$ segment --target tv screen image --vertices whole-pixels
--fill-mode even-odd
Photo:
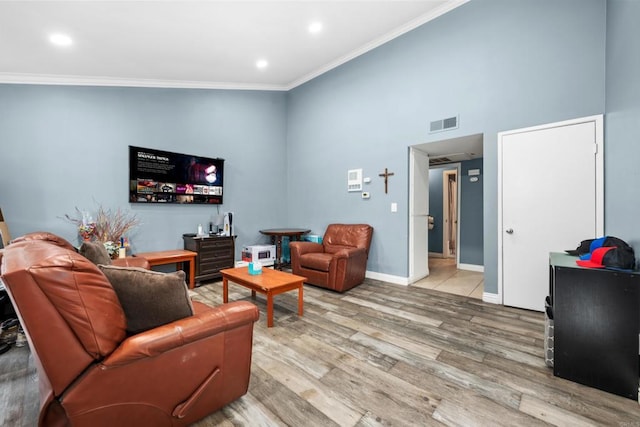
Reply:
[[[223,204],[224,159],[218,158],[212,158],[139,147],[129,146],[129,178],[130,182],[129,199],[130,203],[169,203],[192,204]]]

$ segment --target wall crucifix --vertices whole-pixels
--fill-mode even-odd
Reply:
[[[389,177],[394,175],[394,173],[392,172],[388,172],[388,170],[386,167],[384,173],[380,173],[379,175],[380,177],[384,177],[385,190],[385,194],[389,193],[388,192],[388,179]]]

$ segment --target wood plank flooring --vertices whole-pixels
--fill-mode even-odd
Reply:
[[[543,364],[543,314],[484,303],[479,300],[418,287],[409,287],[368,280],[362,285],[342,294],[305,285],[303,317],[297,315],[297,291],[275,297],[273,328],[266,328],[266,301],[260,295],[255,301],[262,315],[255,326],[251,381],[247,395],[195,424],[199,426],[424,426],[438,425],[461,426],[524,426],[554,425],[563,426],[640,426],[640,405],[634,401],[554,377],[552,371]],[[37,390],[32,359],[26,347],[0,355],[0,426],[34,426],[37,420]],[[221,282],[195,288],[195,299],[214,305],[222,304]],[[230,283],[230,300],[251,300],[250,291]]]

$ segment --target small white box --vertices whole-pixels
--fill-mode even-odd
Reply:
[[[242,250],[242,260],[248,262],[260,262],[264,266],[271,266],[274,264],[276,256],[276,249],[275,245],[252,245],[248,246],[244,246]]]

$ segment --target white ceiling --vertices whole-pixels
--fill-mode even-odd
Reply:
[[[293,1],[192,1],[188,0],[88,1],[0,1],[0,82],[175,87],[289,90],[464,3],[469,0]],[[73,45],[63,48],[53,46],[47,39],[52,32],[67,33],[73,40]],[[315,20],[324,24],[320,34],[310,34],[306,28]],[[260,58],[270,64],[262,71],[255,66]]]

